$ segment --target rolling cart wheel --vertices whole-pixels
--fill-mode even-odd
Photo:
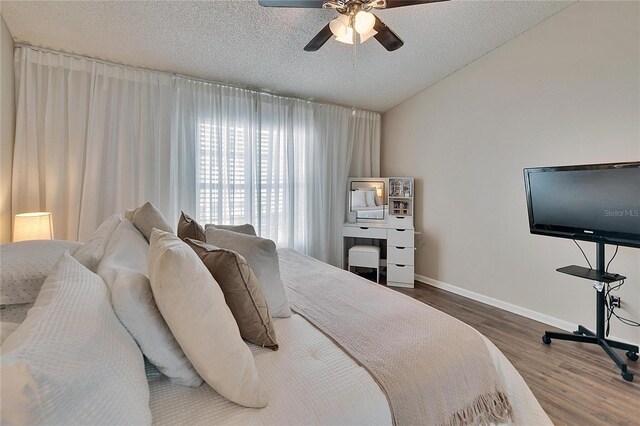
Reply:
[[[627,358],[632,361],[637,361],[639,358],[638,354],[636,352],[628,351],[626,354]]]
[[[624,380],[632,383],[634,376],[632,373],[628,372],[622,372],[621,374]]]
[[[542,336],[542,339],[543,343],[549,345],[551,342],[551,338],[549,338],[546,334]]]

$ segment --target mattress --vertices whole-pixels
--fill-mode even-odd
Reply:
[[[151,365],[146,366],[150,389],[150,403],[154,424],[163,425],[191,424],[282,425],[388,425],[392,424],[391,414],[385,395],[369,374],[329,339],[301,316],[294,314],[290,318],[274,320],[280,348],[277,352],[250,345],[262,382],[270,397],[267,407],[260,409],[244,408],[226,400],[205,384],[196,389],[187,388],[172,384]],[[487,339],[483,338],[513,407],[513,424],[534,425],[551,425],[550,421],[520,375],[502,353]]]
[[[324,424],[375,425],[392,424],[391,416],[386,397],[366,370],[361,367],[325,336],[299,315],[294,314],[290,318],[276,319],[274,323],[280,348],[277,352],[250,344],[262,383],[269,397],[268,407],[260,409],[245,408],[226,400],[205,384],[195,389],[172,384],[151,365],[147,365],[150,393],[150,404],[154,424],[161,425],[207,424],[244,425],[250,424],[277,425]]]

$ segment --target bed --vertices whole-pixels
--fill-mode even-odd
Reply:
[[[264,408],[245,408],[227,400],[205,383],[195,389],[172,383],[146,360],[145,369],[149,391],[149,406],[153,423],[160,425],[191,424],[275,424],[281,425],[318,424],[363,424],[372,425],[395,424],[388,396],[369,370],[333,338],[298,312],[293,304],[294,313],[288,318],[275,319],[274,324],[281,347],[277,352],[248,343],[262,382],[269,396],[269,404]],[[512,412],[508,424],[552,424],[522,378],[501,352],[481,334],[480,340],[489,354],[499,380],[511,404]],[[348,286],[354,280],[365,281],[355,275],[314,260],[292,250],[279,250],[280,266],[288,295],[292,297],[297,285],[311,276],[324,276]],[[31,304],[20,304],[2,308],[3,330],[7,322],[21,322]],[[304,278],[297,278],[302,275],[297,267],[305,264]],[[440,383],[430,383],[430,387],[439,387]],[[475,352],[481,348],[466,348]],[[399,294],[385,288],[390,293]],[[401,295],[409,303],[409,298]]]

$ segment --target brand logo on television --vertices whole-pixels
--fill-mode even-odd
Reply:
[[[607,217],[639,217],[640,215],[640,210],[635,209],[621,210],[615,209],[613,210],[604,210],[604,216]]]

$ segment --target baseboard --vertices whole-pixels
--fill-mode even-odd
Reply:
[[[516,305],[484,295],[421,275],[415,273],[415,280],[424,284],[460,295],[479,302],[484,303],[527,318],[570,332],[577,329],[577,324],[572,323],[564,320],[541,313]],[[610,339],[617,340],[631,344],[638,345],[640,342],[630,342],[629,340],[620,338],[613,336],[609,336]]]

